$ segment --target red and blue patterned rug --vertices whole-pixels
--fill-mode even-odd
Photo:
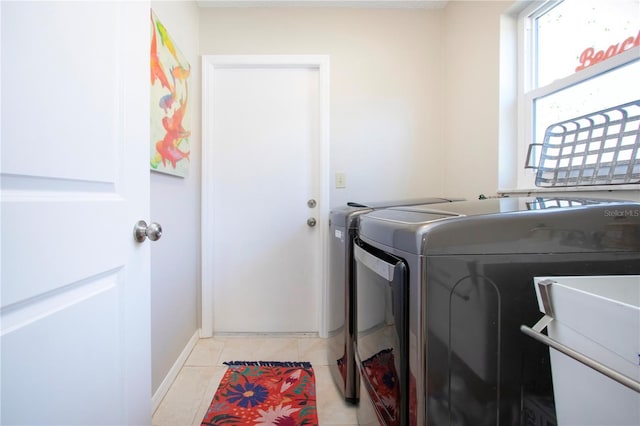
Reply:
[[[284,426],[295,426],[318,425],[316,406],[315,377],[311,364],[307,362],[280,362],[258,361],[254,362],[234,361],[225,363],[229,367],[221,381],[207,412],[201,423],[202,426],[243,425],[265,426],[269,425]]]

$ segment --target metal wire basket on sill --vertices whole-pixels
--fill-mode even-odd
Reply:
[[[546,130],[543,143],[534,143],[529,146],[525,167],[537,169],[535,185],[539,187],[557,187],[628,184],[640,183],[640,100],[631,102],[550,125]],[[537,150],[540,158],[534,163],[537,157]]]

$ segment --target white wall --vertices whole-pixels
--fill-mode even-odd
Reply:
[[[198,40],[199,10],[194,2],[178,1],[153,1],[152,8],[163,24],[176,45],[186,57],[191,66],[190,90],[191,136],[190,140],[191,160],[189,176],[185,179],[151,171],[151,220],[160,223],[163,228],[163,235],[161,239],[151,244],[151,285],[152,391],[155,392],[190,339],[199,327],[200,259],[200,231],[201,109],[201,69]]]
[[[346,172],[347,189],[331,189],[331,206],[341,205],[348,201],[367,201],[437,195],[477,198],[479,194],[494,195],[499,187],[498,164],[499,153],[500,19],[514,1],[450,1],[444,9],[252,8],[202,9],[200,27],[201,50],[203,54],[329,54],[331,58],[331,177],[336,172]]]
[[[443,30],[443,44],[444,126],[443,131],[444,153],[444,193],[457,194],[469,199],[477,198],[479,194],[495,195],[497,190],[515,187],[516,169],[524,166],[516,163],[516,87],[517,81],[516,50],[516,21],[518,14],[526,5],[526,1],[493,1],[474,0],[470,1],[450,1],[444,10],[442,26]],[[545,193],[549,196],[558,195],[612,199],[624,199],[640,201],[640,190],[617,191],[585,191]],[[510,192],[515,196],[529,193]]]
[[[442,110],[442,9],[432,9],[256,8],[204,9],[200,13],[200,45],[202,54],[328,54],[331,58],[331,146],[331,177],[336,172],[346,172],[347,188],[336,190],[332,181],[331,206],[342,205],[349,201],[369,201],[443,195],[444,151],[442,129],[443,115]]]
[[[444,166],[444,192],[459,195],[469,199],[477,198],[479,194],[495,195],[498,185],[499,97],[500,57],[500,17],[513,2],[507,1],[450,1],[444,11],[443,32],[443,43],[444,127],[444,155],[442,159]]]

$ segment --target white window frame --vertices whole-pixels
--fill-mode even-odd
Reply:
[[[543,189],[535,187],[535,170],[524,168],[529,144],[542,141],[532,141],[533,129],[533,107],[535,100],[562,90],[640,59],[640,46],[632,48],[551,83],[537,88],[534,87],[535,65],[531,53],[535,47],[535,19],[556,5],[561,0],[551,0],[542,2],[535,2],[521,12],[518,18],[518,79],[518,137],[516,175],[516,185],[518,190],[530,190],[530,192],[566,191],[625,190],[640,190],[640,185],[606,185],[598,186]]]

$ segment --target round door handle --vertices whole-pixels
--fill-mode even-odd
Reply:
[[[152,241],[158,240],[162,235],[162,228],[159,224],[154,222],[149,225],[143,220],[137,222],[134,228],[134,239],[138,242],[144,242],[147,237]]]
[[[312,217],[307,219],[307,225],[310,227],[314,227],[316,224],[317,223],[315,218]]]
[[[315,208],[317,204],[317,203],[315,199],[309,199],[307,202],[308,207],[311,208]]]

